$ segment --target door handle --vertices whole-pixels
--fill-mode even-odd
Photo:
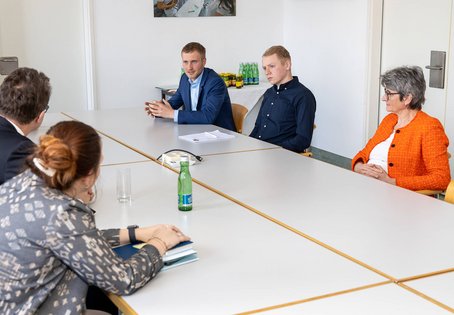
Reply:
[[[429,70],[429,87],[436,88],[444,89],[445,73],[446,56],[446,52],[442,51],[431,51],[430,60],[430,65],[424,67]]]
[[[433,70],[443,70],[443,67],[441,66],[425,66],[426,69]]]
[[[16,62],[18,60],[17,57],[0,57],[0,62]]]

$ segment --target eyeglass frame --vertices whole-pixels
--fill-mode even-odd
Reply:
[[[43,110],[44,114],[45,112],[46,114],[49,109],[50,108],[49,105],[46,105],[45,109]]]
[[[397,94],[401,95],[401,93],[399,92],[390,92],[388,89],[384,89],[385,96],[386,100],[389,100],[390,96],[395,95],[399,95]]]

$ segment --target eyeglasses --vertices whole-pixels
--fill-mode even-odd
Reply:
[[[385,95],[385,99],[388,100],[389,100],[390,96],[401,94],[398,92],[392,92],[386,89],[384,91]]]
[[[49,105],[46,105],[46,108],[42,111],[45,113],[48,111],[49,107]]]

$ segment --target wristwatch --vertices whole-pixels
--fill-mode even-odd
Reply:
[[[138,243],[137,238],[136,240],[136,235],[135,230],[140,226],[136,225],[131,225],[127,227],[128,231],[129,239],[131,244],[135,244]]]

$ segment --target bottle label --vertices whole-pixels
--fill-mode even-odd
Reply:
[[[191,206],[192,204],[192,194],[179,194],[178,197],[178,205],[181,206]]]

